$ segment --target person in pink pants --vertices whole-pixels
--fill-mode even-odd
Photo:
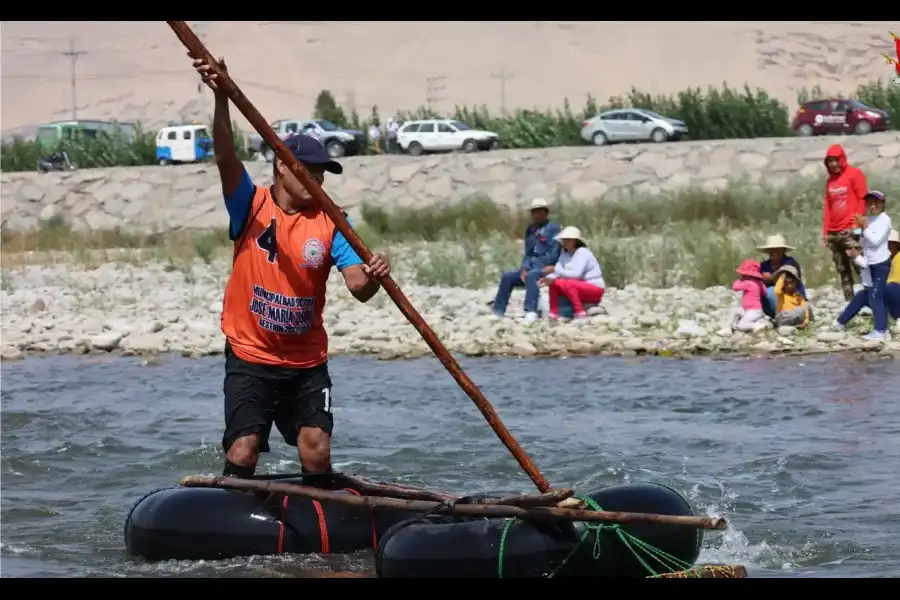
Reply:
[[[598,304],[602,299],[605,288],[601,267],[593,254],[586,246],[579,229],[571,226],[565,228],[554,238],[559,241],[562,248],[558,262],[552,266],[545,267],[544,272],[545,277],[541,280],[543,285],[548,285],[550,310],[549,319],[554,320],[558,319],[558,307],[560,293],[572,303],[575,319],[587,317],[583,304]]]

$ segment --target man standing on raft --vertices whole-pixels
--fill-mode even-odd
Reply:
[[[225,290],[221,325],[226,338],[224,394],[225,430],[222,441],[226,456],[223,476],[252,477],[260,454],[269,450],[268,439],[273,421],[289,445],[296,445],[303,472],[330,473],[330,439],[333,428],[331,381],[327,366],[327,335],[322,321],[327,279],[333,264],[339,269],[351,294],[361,302],[369,301],[381,287],[377,279],[390,274],[390,266],[383,255],[376,254],[366,265],[285,164],[276,157],[272,187],[255,187],[234,149],[228,96],[216,87],[216,76],[205,59],[194,59],[194,67],[215,94],[213,129],[214,151],[230,221],[229,234],[234,243],[233,269]],[[326,172],[342,174],[342,166],[328,157],[320,143],[308,136],[296,135],[284,143],[320,185]]]

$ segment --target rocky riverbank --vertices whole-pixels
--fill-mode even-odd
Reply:
[[[486,197],[503,206],[523,206],[536,196],[580,201],[611,200],[631,192],[648,195],[694,186],[712,190],[722,189],[731,181],[763,182],[773,188],[803,177],[824,177],[822,161],[828,145],[839,142],[846,148],[850,162],[870,175],[900,173],[900,133],[894,131],[862,136],[799,138],[774,138],[618,145],[599,148],[590,146],[528,150],[506,150],[469,154],[455,153],[417,157],[405,156],[350,157],[343,160],[344,175],[330,177],[326,187],[332,198],[358,220],[362,203],[398,208],[452,204],[474,196]],[[221,208],[221,186],[215,165],[203,164],[182,166],[93,169],[61,173],[2,173],[0,226],[9,232],[35,229],[41,221],[60,216],[77,229],[102,230],[119,227],[136,231],[168,231],[187,228],[226,228],[228,215]],[[266,163],[246,163],[248,171],[258,183],[269,184],[272,168]]]
[[[514,295],[507,320],[491,321],[487,302],[493,298],[494,289],[474,290],[404,285],[402,273],[398,278],[406,294],[451,351],[461,355],[557,356],[595,354],[730,355],[765,355],[870,350],[892,355],[900,352],[900,327],[894,326],[894,340],[885,344],[862,342],[860,335],[869,324],[859,317],[856,331],[834,332],[827,328],[844,304],[837,290],[826,288],[810,290],[818,319],[810,330],[770,329],[751,335],[730,332],[727,315],[738,299],[731,291],[723,287],[700,290],[688,288],[650,289],[633,286],[609,290],[602,305],[588,320],[552,324],[544,320],[527,326],[512,318],[521,314],[522,294]],[[229,264],[218,261],[210,265],[198,263],[186,272],[161,262],[141,266],[109,263],[92,270],[81,270],[73,265],[31,266],[5,271],[2,284],[2,359],[9,360],[46,352],[83,354],[111,352],[138,355],[174,352],[189,356],[219,354],[224,349],[218,321]],[[431,351],[383,291],[365,306],[350,297],[337,272],[331,278],[325,320],[330,336],[330,354],[371,353],[386,359],[425,356]]]

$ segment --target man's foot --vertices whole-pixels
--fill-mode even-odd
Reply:
[[[873,314],[871,308],[867,306],[861,308],[858,314],[864,316],[872,316]]]
[[[588,314],[584,311],[582,311],[574,314],[574,319],[584,319],[588,318]]]
[[[538,320],[539,316],[536,312],[529,312],[525,314],[521,323],[528,324],[532,323]]]
[[[558,321],[559,319],[559,315],[556,313],[549,313],[548,315],[548,319],[551,321]]]
[[[867,341],[885,341],[887,338],[886,332],[873,331],[863,336],[863,339]]]
[[[843,325],[839,322],[836,319],[831,325],[831,329],[835,331],[843,331],[844,329],[844,325]]]
[[[493,311],[490,315],[490,319],[493,320],[501,320],[505,318],[505,316],[494,312]]]

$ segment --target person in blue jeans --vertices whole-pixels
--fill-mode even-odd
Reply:
[[[765,243],[757,248],[767,254],[768,258],[760,263],[760,271],[767,287],[766,293],[762,300],[764,313],[773,319],[776,313],[777,302],[774,289],[776,279],[773,275],[783,266],[790,265],[797,269],[800,276],[798,283],[798,291],[804,299],[808,301],[806,291],[802,281],[802,269],[794,257],[788,256],[787,252],[795,249],[787,244],[784,236],[777,234],[772,236],[768,236]]]
[[[532,322],[538,318],[539,287],[537,282],[543,277],[542,268],[553,265],[558,261],[560,253],[560,243],[553,238],[560,232],[560,225],[549,221],[549,206],[546,200],[539,198],[532,201],[530,208],[532,223],[526,228],[523,260],[517,270],[505,272],[502,276],[493,304],[493,314],[495,318],[502,318],[505,314],[513,288],[525,287],[524,309],[526,322]]]
[[[856,226],[863,229],[861,240],[862,253],[871,275],[872,283],[868,299],[872,310],[874,321],[874,329],[863,337],[868,341],[883,341],[887,339],[888,317],[888,310],[886,294],[888,277],[891,269],[891,254],[889,246],[890,233],[893,228],[891,219],[885,211],[886,195],[878,190],[870,190],[864,197],[866,204],[866,215],[855,215],[854,220]]]

